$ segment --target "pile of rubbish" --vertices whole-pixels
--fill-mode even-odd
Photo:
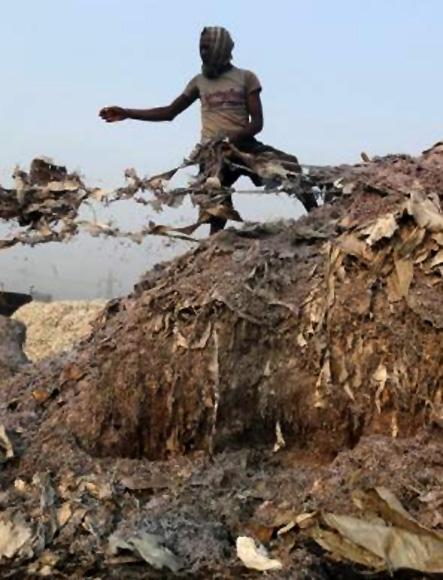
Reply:
[[[0,446],[3,450],[0,526],[0,561],[3,577],[30,574],[55,577],[159,578],[226,578],[257,577],[266,571],[271,578],[388,578],[392,575],[420,579],[443,573],[443,371],[441,366],[443,321],[443,144],[438,144],[418,157],[393,155],[352,166],[315,168],[300,180],[300,187],[316,188],[327,202],[298,220],[229,229],[201,242],[194,250],[147,273],[128,297],[110,301],[94,322],[91,334],[69,351],[23,370],[0,385]]]
[[[14,314],[13,318],[23,323],[26,327],[26,342],[24,346],[26,355],[31,361],[35,362],[71,349],[76,342],[90,334],[93,322],[105,305],[104,300],[77,300],[73,301],[59,301],[43,302],[35,301],[22,307]]]

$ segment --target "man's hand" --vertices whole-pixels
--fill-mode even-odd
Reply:
[[[128,118],[129,116],[127,112],[124,108],[116,106],[104,107],[99,113],[99,116],[104,120],[109,123],[115,122],[122,121]]]

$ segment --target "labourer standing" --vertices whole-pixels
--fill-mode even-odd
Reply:
[[[202,70],[188,84],[183,92],[168,106],[146,109],[135,109],[112,106],[103,108],[99,115],[107,122],[115,122],[130,119],[155,122],[171,121],[188,108],[199,98],[201,102],[201,116],[202,124],[201,139],[203,143],[220,138],[226,138],[242,152],[252,153],[274,152],[297,164],[295,157],[276,150],[257,141],[255,137],[263,129],[263,112],[260,94],[262,89],[260,82],[253,72],[236,67],[232,63],[232,51],[234,43],[229,32],[224,27],[204,27],[200,37],[200,54],[202,61]],[[241,169],[233,169],[227,165],[223,169],[221,184],[229,188],[243,173]],[[225,226],[227,220],[216,216],[210,216],[210,233],[214,234]],[[308,211],[316,206],[315,198],[303,202]],[[255,185],[262,185],[259,178],[253,178]],[[228,197],[225,203],[233,204]]]

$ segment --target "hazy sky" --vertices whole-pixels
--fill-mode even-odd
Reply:
[[[305,163],[331,163],[356,160],[362,149],[373,155],[400,151],[415,153],[442,138],[440,107],[443,84],[441,69],[443,6],[442,0],[276,0],[269,2],[245,0],[166,2],[143,0],[4,0],[1,4],[2,32],[0,36],[2,90],[0,94],[0,182],[6,182],[15,162],[26,166],[34,156],[44,154],[83,172],[90,182],[118,186],[124,168],[134,165],[142,175],[173,167],[192,147],[199,135],[199,112],[197,104],[173,123],[159,124],[128,122],[108,126],[97,117],[98,108],[112,104],[137,107],[163,105],[176,97],[199,68],[198,37],[203,25],[223,25],[230,29],[236,43],[234,54],[236,65],[254,70],[262,81],[266,125],[261,140],[294,153]],[[110,241],[80,241],[65,247],[32,250],[9,250],[0,255],[0,283],[25,286],[39,276],[38,286],[45,290],[52,285],[68,295],[90,295],[98,282],[114,268],[124,291],[131,286],[139,273],[166,253],[161,243],[148,241],[141,247],[117,247]],[[244,217],[252,219],[299,213],[300,209],[292,200],[241,200]],[[114,219],[131,223],[145,219],[139,208],[125,207],[112,210]],[[170,221],[192,217],[191,211],[166,217]],[[84,290],[74,291],[75,283]]]

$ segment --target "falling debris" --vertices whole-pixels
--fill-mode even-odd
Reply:
[[[221,174],[224,166],[240,168],[256,182],[265,186],[265,191],[283,191],[289,195],[296,195],[309,211],[318,206],[313,188],[315,179],[303,177],[300,166],[283,153],[272,151],[256,154],[243,153],[227,141],[217,140],[199,147],[181,165],[169,171],[153,177],[141,179],[133,168],[125,171],[126,185],[108,193],[99,188],[86,186],[78,173],[68,173],[66,167],[56,165],[50,160],[37,158],[32,161],[29,173],[17,168],[13,175],[15,188],[11,189],[0,188],[0,219],[18,222],[22,229],[7,239],[0,240],[0,250],[19,244],[33,245],[57,241],[67,241],[82,231],[94,237],[100,236],[125,238],[139,244],[148,235],[168,236],[193,242],[198,241],[190,236],[201,225],[209,222],[212,216],[243,222],[241,215],[224,201],[233,193],[232,189],[221,186]],[[186,196],[190,194],[192,202],[200,208],[200,214],[197,222],[187,226],[175,228],[150,222],[138,232],[125,232],[110,223],[92,222],[78,219],[80,208],[87,203],[109,204],[118,201],[131,199],[158,212],[164,207],[179,207]],[[197,176],[188,187],[167,191],[168,183],[180,169],[191,166],[201,167],[204,163],[205,171]],[[143,197],[146,192],[150,193],[151,199]]]

